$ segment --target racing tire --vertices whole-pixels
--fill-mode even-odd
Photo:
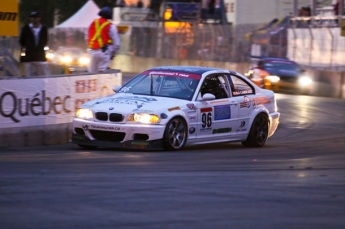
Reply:
[[[170,120],[166,126],[166,127],[163,138],[163,146],[165,150],[172,151],[177,151],[183,148],[186,143],[188,134],[187,126],[185,121],[183,118],[179,117],[174,117],[174,118]]]
[[[91,146],[78,144],[79,147],[86,149],[91,149],[89,150],[93,149],[97,149],[99,147],[95,146]]]
[[[268,137],[268,129],[269,123],[268,118],[266,114],[260,113],[262,114],[257,115],[254,120],[251,127],[250,131],[246,140],[242,142],[242,146],[243,145],[247,147],[260,147],[264,146]]]

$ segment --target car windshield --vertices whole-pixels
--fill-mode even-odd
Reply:
[[[122,87],[117,93],[128,93],[144,95],[150,95],[162,97],[168,97],[189,100],[191,100],[193,96],[201,77],[201,75],[182,72],[172,71],[160,71],[150,70],[142,73],[138,75],[131,80]]]
[[[267,69],[276,69],[283,70],[296,71],[300,71],[300,69],[298,65],[294,63],[290,62],[285,62],[274,61],[270,62],[265,62],[264,68],[265,67]]]

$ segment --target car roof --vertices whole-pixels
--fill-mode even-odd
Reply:
[[[149,70],[160,70],[173,71],[186,72],[196,74],[200,74],[200,75],[206,72],[215,70],[222,71],[228,71],[225,69],[208,67],[196,66],[158,66],[160,67],[156,67],[148,69]]]
[[[267,58],[263,58],[261,59],[268,62],[273,61],[277,61],[289,63],[297,64],[297,63],[293,61],[288,59],[289,58],[280,58],[266,57]]]

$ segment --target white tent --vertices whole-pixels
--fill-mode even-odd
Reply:
[[[98,12],[99,14],[100,9],[94,2],[93,0],[90,0],[85,3],[83,7],[78,10],[75,14],[68,19],[62,23],[56,26],[55,28],[87,28],[91,24],[94,19],[98,17]]]

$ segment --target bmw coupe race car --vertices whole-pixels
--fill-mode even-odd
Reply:
[[[149,69],[137,75],[120,88],[114,88],[115,94],[84,103],[77,111],[73,123],[72,142],[84,148],[106,147],[111,148],[129,148],[179,150],[185,146],[211,143],[228,142],[239,142],[248,147],[261,147],[265,145],[267,138],[273,135],[277,128],[279,121],[280,113],[278,112],[274,92],[269,90],[261,89],[245,77],[237,72],[216,68],[189,66],[163,66]]]

